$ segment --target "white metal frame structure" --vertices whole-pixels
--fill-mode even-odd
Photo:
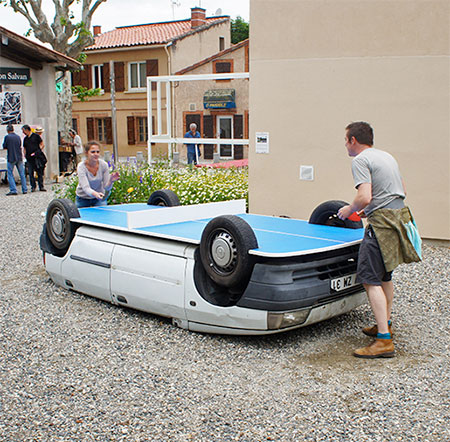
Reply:
[[[183,144],[193,144],[192,138],[178,138],[173,136],[172,131],[172,107],[171,82],[212,80],[239,79],[249,79],[249,72],[242,73],[224,73],[216,74],[182,75],[156,76],[147,77],[147,96],[148,118],[148,162],[150,163],[152,159],[152,143],[168,143],[169,159],[172,157],[172,143]],[[204,138],[200,138],[198,144],[209,144],[218,145],[222,144],[241,145],[249,145],[249,139],[240,139]],[[166,121],[167,131],[163,134],[162,125],[162,96],[161,91],[162,83],[165,83],[166,93]],[[152,103],[152,83],[156,83],[156,97],[157,101],[156,112],[156,132],[153,136],[153,125],[152,118],[153,114]]]

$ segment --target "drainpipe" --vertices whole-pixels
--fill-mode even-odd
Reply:
[[[171,125],[170,130],[170,136],[173,137],[174,131],[175,129],[176,131],[176,125],[172,124],[175,120],[174,107],[173,99],[172,86],[173,82],[170,82],[170,89],[171,101],[170,99],[171,107],[171,113],[170,111],[172,118]],[[171,57],[170,53],[168,49],[171,45],[172,47],[173,42],[172,41],[163,46],[167,55],[168,65],[168,75],[172,75],[171,61]],[[168,143],[168,154],[169,162],[172,156],[173,146],[171,142],[169,145]],[[166,107],[167,105],[167,96],[166,98]]]

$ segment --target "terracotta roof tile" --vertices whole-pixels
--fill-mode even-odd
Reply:
[[[206,18],[204,26],[192,29],[190,19],[179,21],[156,23],[119,27],[111,31],[106,32],[95,37],[95,44],[86,48],[87,51],[100,49],[124,47],[143,45],[164,44],[184,36],[193,31],[196,32],[229,19],[228,15],[219,17],[212,17]]]

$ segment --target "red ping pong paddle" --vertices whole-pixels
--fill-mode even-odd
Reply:
[[[361,217],[356,213],[358,212],[354,212],[347,218],[351,221],[352,221],[356,222],[361,221]]]

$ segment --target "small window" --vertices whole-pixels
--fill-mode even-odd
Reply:
[[[78,120],[76,118],[72,118],[72,129],[76,131],[78,134]]]
[[[146,62],[133,62],[129,64],[129,89],[146,89]]]
[[[98,88],[103,89],[103,65],[93,65],[92,68],[92,73],[93,87],[94,89]]]
[[[233,73],[234,71],[234,60],[230,59],[226,60],[219,60],[213,61],[213,73]],[[226,80],[216,80],[216,82],[227,82],[232,81],[228,79],[224,79]]]
[[[106,142],[106,119],[102,118],[98,118],[100,119],[96,119],[97,138],[99,142],[107,143]]]
[[[225,38],[223,37],[219,37],[219,51],[223,51],[225,48]]]
[[[147,142],[148,138],[148,122],[147,117],[138,117],[136,118],[137,122],[137,131],[138,129],[137,138],[138,142],[143,143]]]
[[[217,62],[215,65],[215,69],[216,73],[228,73],[232,72],[231,67],[231,63],[229,62]]]

